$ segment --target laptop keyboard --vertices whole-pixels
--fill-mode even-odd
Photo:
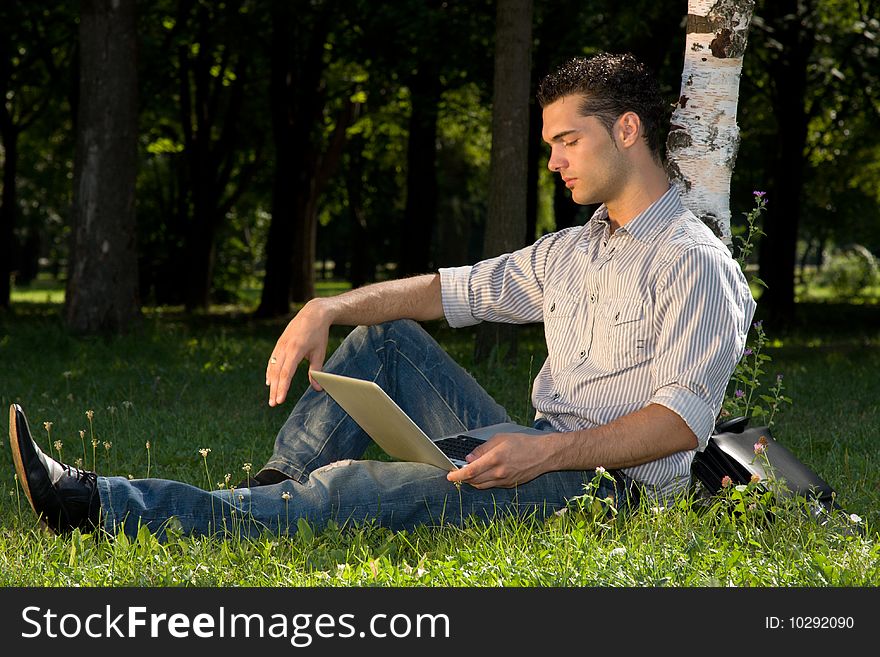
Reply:
[[[466,455],[472,452],[476,447],[486,441],[479,440],[467,435],[460,435],[442,439],[434,442],[442,452],[451,459],[465,460]]]

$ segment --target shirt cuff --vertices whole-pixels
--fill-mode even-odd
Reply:
[[[709,405],[700,397],[683,386],[672,384],[663,387],[657,390],[648,403],[660,404],[678,414],[686,423],[696,436],[698,441],[697,451],[703,451],[707,444],[715,423],[715,415]]]
[[[469,301],[469,283],[472,266],[463,266],[450,268],[439,268],[439,272],[441,280],[441,297],[444,314],[450,326],[456,328],[464,327],[478,324],[480,320],[476,319],[472,314]]]

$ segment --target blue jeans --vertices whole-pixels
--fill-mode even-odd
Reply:
[[[264,532],[294,534],[300,517],[319,528],[332,519],[339,523],[370,521],[395,529],[410,529],[417,525],[464,524],[468,518],[487,520],[508,513],[533,513],[542,518],[564,507],[569,499],[584,493],[584,485],[595,478],[594,470],[550,472],[515,488],[477,489],[467,484],[457,487],[448,481],[444,470],[420,463],[359,460],[372,439],[325,393],[308,388],[294,407],[276,439],[273,455],[265,466],[285,473],[292,478],[279,484],[240,489],[207,491],[181,482],[156,479],[129,480],[124,477],[98,477],[98,485],[106,530],[134,535],[142,524],[162,537],[169,522],[187,534],[239,533],[254,536]],[[326,363],[325,371],[376,381],[429,436],[437,437],[509,420],[508,413],[415,322],[404,320],[354,329]],[[626,504],[626,495],[611,482],[602,479],[597,495],[614,497],[619,509]]]

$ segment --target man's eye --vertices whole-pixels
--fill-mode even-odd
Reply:
[[[564,146],[567,147],[575,145],[579,142],[579,138],[568,142],[564,142]]]

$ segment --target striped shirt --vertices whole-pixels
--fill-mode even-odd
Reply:
[[[599,426],[651,404],[661,404],[680,415],[697,437],[699,451],[706,447],[730,377],[742,353],[756,305],[744,275],[726,246],[682,204],[677,189],[671,186],[664,196],[612,234],[604,204],[587,223],[543,236],[529,247],[468,266],[440,269],[443,310],[451,327],[463,327],[485,321],[516,323],[544,322],[548,356],[533,384],[532,401],[538,416],[548,419],[556,431],[573,431]],[[645,485],[652,496],[663,498],[688,486],[694,450],[687,450],[623,470],[626,474]]]

